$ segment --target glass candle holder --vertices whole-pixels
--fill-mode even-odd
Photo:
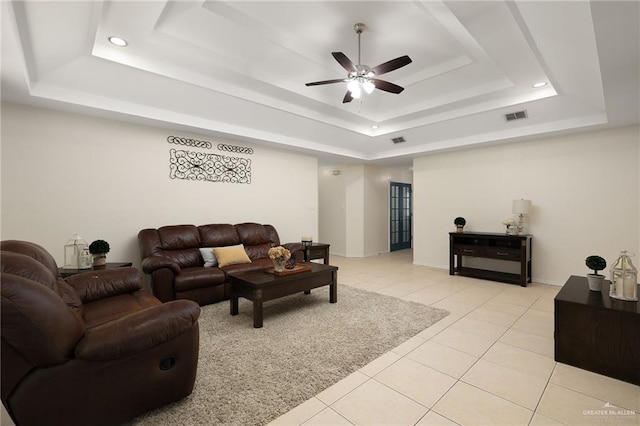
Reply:
[[[65,259],[64,264],[64,268],[75,269],[87,269],[91,267],[91,256],[89,252],[89,247],[83,238],[76,234],[76,235],[65,244],[64,249]]]
[[[637,288],[637,270],[632,263],[630,257],[625,250],[624,252],[623,250],[611,269],[611,283],[609,297],[627,301],[638,301]]]

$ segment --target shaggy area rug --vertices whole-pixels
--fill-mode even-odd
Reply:
[[[197,377],[193,393],[185,399],[134,419],[133,425],[262,425],[266,424],[402,343],[447,315],[447,311],[351,287],[338,285],[338,302],[330,305],[328,286],[313,290],[310,295],[298,294],[264,303],[264,328],[253,329],[252,304],[241,297],[238,316],[229,315],[229,301],[203,307],[200,318],[200,351]]]

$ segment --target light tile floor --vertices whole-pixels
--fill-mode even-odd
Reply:
[[[450,310],[450,315],[401,345],[272,422],[269,426],[296,425],[582,425],[598,424],[640,425],[640,387],[556,362],[553,357],[553,299],[561,287],[533,283],[526,287],[448,275],[449,271],[413,265],[411,249],[367,258],[331,257],[331,263],[339,267],[339,283]]]

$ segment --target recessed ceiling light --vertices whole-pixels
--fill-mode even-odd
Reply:
[[[123,47],[127,46],[127,41],[119,37],[113,36],[112,36],[108,38],[109,42],[116,46]]]
[[[375,124],[373,125],[371,125],[371,129],[375,129],[374,130],[379,128],[379,125]]]
[[[538,88],[545,87],[547,84],[547,82],[542,81],[540,82],[534,83],[532,87],[534,88]]]

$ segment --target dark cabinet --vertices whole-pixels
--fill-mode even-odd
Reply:
[[[640,304],[636,301],[632,302],[609,298],[609,282],[608,280],[601,291],[590,291],[585,276],[571,276],[554,299],[554,325],[555,361],[570,365],[640,386]]]
[[[456,274],[478,278],[518,284],[524,287],[531,282],[531,257],[532,235],[513,235],[486,233],[463,233],[451,232],[450,237],[450,248],[449,271],[450,275]],[[510,273],[494,270],[469,267],[464,266],[463,261],[464,257],[471,257],[518,262],[520,273]]]

